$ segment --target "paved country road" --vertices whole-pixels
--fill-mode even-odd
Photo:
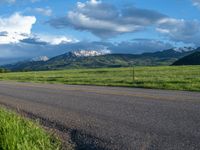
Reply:
[[[77,149],[103,149],[136,150],[200,150],[200,93],[191,92],[171,91],[129,88],[107,87],[62,85],[37,84],[29,83],[0,82],[0,104],[19,109],[45,121],[49,125],[53,126],[62,132],[69,132],[71,136],[72,141],[77,145]]]

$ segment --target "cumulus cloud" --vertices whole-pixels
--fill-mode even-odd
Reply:
[[[46,44],[52,45],[56,45],[68,43],[74,43],[78,42],[78,40],[74,38],[72,38],[62,35],[51,35],[39,34],[35,34],[33,35],[32,35],[28,37],[27,38],[20,41],[20,42],[29,44],[44,45],[48,45]]]
[[[133,33],[143,31],[149,27],[158,33],[163,37],[168,37],[173,42],[182,42],[191,44],[200,45],[200,21],[196,20],[192,20],[176,19],[155,11],[151,10],[138,8],[134,6],[123,7],[122,9],[118,9],[114,5],[103,2],[99,0],[92,0],[85,2],[78,2],[73,10],[69,11],[66,16],[53,19],[48,22],[55,28],[66,28],[70,27],[82,31],[88,31],[101,38],[102,39],[107,38],[111,38],[118,35],[128,33]],[[46,55],[50,57],[71,51],[78,50],[97,50],[101,51],[103,50],[110,51],[113,53],[129,53],[136,54],[134,53],[152,52],[167,49],[174,47],[171,43],[161,41],[152,39],[135,39],[131,41],[125,41],[116,43],[106,42],[97,42],[79,41],[76,39],[63,35],[48,35],[31,33],[32,26],[35,24],[36,20],[35,16],[25,16],[19,13],[16,13],[7,17],[0,17],[0,47],[1,51],[0,56],[0,64],[2,59],[6,62],[9,60],[18,60]],[[50,17],[51,13],[50,8],[36,8],[34,11]],[[199,6],[199,0],[193,0],[195,6]],[[36,2],[38,0],[31,0],[32,2]],[[12,3],[15,1],[6,1]]]
[[[43,41],[44,41],[52,45],[57,45],[67,43],[75,43],[79,41],[76,39],[67,37],[62,35],[57,35],[59,36],[55,35],[39,35],[40,40]]]
[[[84,3],[82,2],[78,2],[74,10],[69,11],[65,17],[57,18],[53,19],[48,22],[51,25],[56,28],[64,28],[71,27],[77,30],[88,31],[101,38],[101,39],[108,38],[112,38],[118,35],[128,33],[133,33],[143,31],[149,28],[154,29],[155,32],[161,33],[162,36],[167,37],[172,41],[195,44],[196,46],[200,46],[200,21],[196,20],[189,20],[179,19],[173,18],[161,13],[152,10],[146,9],[137,8],[134,6],[123,7],[122,9],[117,9],[114,5],[97,0],[91,0]],[[193,0],[193,4],[196,6],[200,6],[200,0]]]
[[[39,39],[39,38],[34,37],[31,37],[24,39],[19,42],[24,43],[36,45],[47,45],[48,43]]]
[[[192,0],[194,6],[196,6],[200,8],[200,0]]]
[[[181,42],[188,43],[192,43],[198,45],[200,44],[200,21],[197,20],[187,21],[183,19],[166,18],[164,19],[160,20],[157,27],[157,31],[164,35],[168,36],[171,40]]]
[[[33,16],[24,16],[19,13],[16,13],[12,15],[6,18],[7,17],[0,17],[0,31],[1,35],[5,35],[4,36],[0,36],[0,44],[3,44],[16,43],[23,39],[24,39],[29,35],[31,34],[32,25],[36,23],[36,18]]]
[[[51,16],[52,14],[52,9],[48,8],[50,7],[45,8],[41,8],[40,7],[33,9],[34,12],[47,16]]]
[[[102,3],[104,2],[96,0],[92,0],[84,3],[80,2],[78,2],[76,8],[73,10],[68,12],[66,17],[59,18],[50,20],[49,23],[53,26],[57,28],[73,27],[74,28],[78,30],[83,30],[92,32],[92,33],[101,38],[110,37],[121,34],[125,33],[136,32],[142,30],[146,27],[150,25],[155,24],[161,19],[166,17],[166,15],[157,12],[152,10],[142,9],[141,9],[134,7],[126,7],[121,10],[119,10],[112,5],[107,3]]]

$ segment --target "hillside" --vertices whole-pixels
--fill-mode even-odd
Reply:
[[[171,65],[174,65],[176,66],[181,65],[200,65],[200,52],[195,52],[178,60]]]
[[[26,61],[8,65],[2,66],[5,68],[12,71],[27,71],[36,70],[34,71],[43,70],[57,70],[61,69],[80,68],[112,68],[119,67],[140,66],[150,66],[169,65],[180,58],[190,54],[197,50],[187,51],[177,51],[173,49],[168,49],[170,50],[166,50],[153,53],[133,54],[103,54],[92,52],[91,54],[91,51],[87,53],[86,51],[82,52],[69,52],[65,54],[57,56],[45,61]]]

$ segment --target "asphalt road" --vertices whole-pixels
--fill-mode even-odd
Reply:
[[[85,86],[61,85],[22,83],[0,82],[0,104],[9,106],[21,110],[41,119],[48,124],[60,130],[62,133],[69,132],[72,140],[77,145],[77,149],[103,149],[136,150],[200,150],[200,93],[190,92],[156,90],[127,88],[107,87]]]

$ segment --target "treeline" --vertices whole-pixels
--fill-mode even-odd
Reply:
[[[0,73],[4,73],[11,72],[9,70],[2,68],[0,68]]]

